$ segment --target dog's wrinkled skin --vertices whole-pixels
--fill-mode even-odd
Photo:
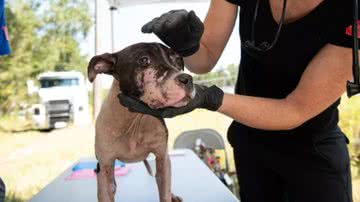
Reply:
[[[149,153],[153,153],[156,158],[156,177],[159,193],[160,202],[181,202],[182,199],[172,194],[170,189],[171,181],[170,161],[167,149],[167,144],[168,132],[163,120],[147,115],[130,112],[120,104],[117,96],[121,92],[127,95],[141,100],[153,108],[160,108],[169,106],[178,107],[186,105],[189,100],[195,95],[191,76],[183,73],[184,64],[182,58],[170,49],[158,43],[139,43],[128,47],[116,53],[111,54],[107,53],[93,57],[90,62],[88,68],[88,77],[91,82],[95,79],[96,75],[100,73],[110,74],[115,78],[108,95],[103,104],[96,121],[95,153],[99,163],[99,170],[97,175],[98,187],[98,198],[100,202],[114,201],[114,195],[116,188],[116,184],[114,178],[114,163],[115,159],[127,162],[131,162],[144,161],[146,167],[151,175],[151,170],[148,164],[145,160]]]

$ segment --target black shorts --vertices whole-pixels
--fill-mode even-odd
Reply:
[[[340,129],[337,129],[326,133],[313,135],[310,141],[303,141],[295,142],[296,138],[291,142],[282,141],[280,136],[277,141],[272,141],[268,138],[262,138],[258,141],[253,138],[240,138],[241,140],[234,149],[234,155],[240,187],[241,202],[338,202],[352,202],[352,195],[351,180],[349,156],[347,148],[347,139]]]

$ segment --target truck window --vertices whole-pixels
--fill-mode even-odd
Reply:
[[[59,87],[70,86],[78,86],[79,84],[79,79],[75,78],[71,78],[67,79],[40,79],[40,84],[41,88]]]

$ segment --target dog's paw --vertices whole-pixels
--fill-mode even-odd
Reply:
[[[171,202],[182,202],[183,201],[181,197],[175,196],[177,195],[172,194],[172,198]]]

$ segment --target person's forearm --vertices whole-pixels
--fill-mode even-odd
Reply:
[[[200,74],[206,73],[211,71],[216,64],[224,49],[227,42],[228,41],[234,27],[238,13],[237,12],[238,6],[222,0],[212,0],[210,4],[208,12],[204,21],[204,32],[201,39],[200,44],[200,49],[193,55],[189,57],[184,58],[185,63],[187,68],[192,72]]]
[[[185,65],[189,71],[190,71],[197,74],[204,74],[210,72],[215,65],[218,59],[215,55],[211,53],[204,43],[200,43],[200,47],[198,51],[194,54],[188,57],[184,58]]]
[[[222,105],[218,110],[220,112],[232,118],[237,121],[250,127],[267,130],[289,130],[301,125],[305,120],[300,111],[293,102],[292,104],[288,99],[279,99],[263,98],[237,95],[225,94]]]

